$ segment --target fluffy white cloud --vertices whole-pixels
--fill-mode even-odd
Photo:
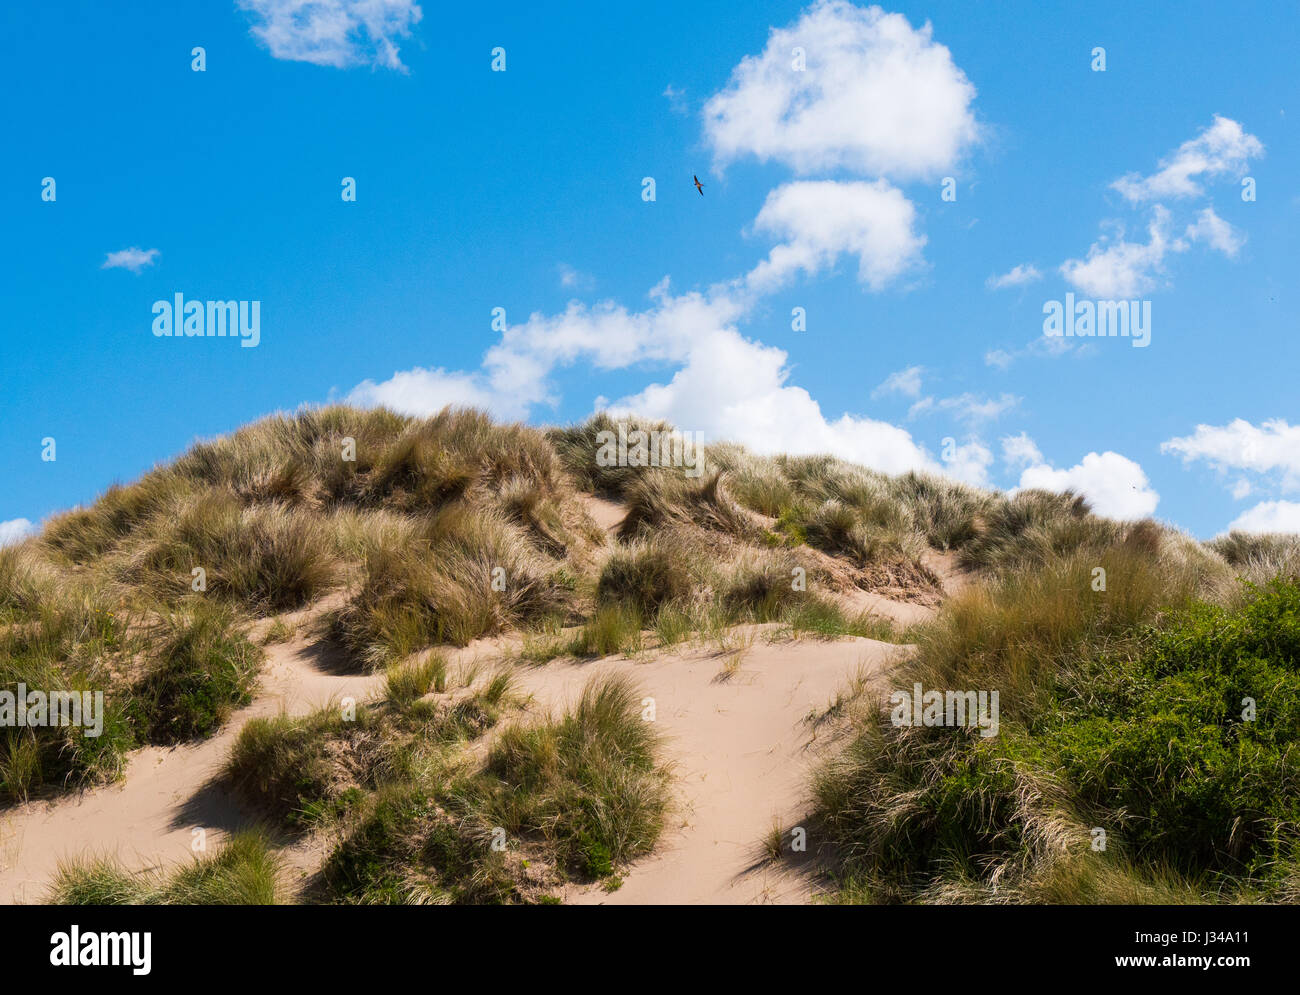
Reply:
[[[1211,206],[1200,211],[1195,222],[1188,225],[1185,235],[1187,239],[1193,242],[1205,242],[1228,257],[1235,257],[1245,241],[1245,236],[1226,221],[1218,216]]]
[[[844,167],[869,176],[926,177],[953,166],[966,148],[980,137],[970,106],[977,92],[943,45],[934,42],[929,23],[915,30],[903,15],[884,12],[879,6],[862,8],[842,0],[818,0],[790,27],[773,30],[761,55],[745,57],[734,70],[725,89],[710,99],[704,109],[704,127],[720,164],[752,154],[761,161],[778,160],[800,173]],[[806,65],[802,70],[795,65],[795,49],[802,50]]]
[[[1008,466],[1021,468],[1037,465],[1043,465],[1045,461],[1041,452],[1034,441],[1030,438],[1026,432],[1022,431],[1019,435],[1003,437],[1000,441],[1004,463]]]
[[[18,542],[35,532],[36,528],[31,521],[25,518],[19,518],[0,522],[0,547]]]
[[[1229,526],[1229,531],[1236,530],[1254,533],[1300,533],[1300,503],[1282,500],[1261,502],[1240,515]]]
[[[1017,490],[1034,488],[1057,492],[1069,490],[1082,494],[1088,499],[1097,515],[1124,520],[1142,518],[1153,513],[1160,497],[1149,485],[1148,479],[1139,464],[1115,452],[1108,451],[1103,453],[1089,452],[1079,464],[1067,469],[1056,469],[1044,463],[1027,467],[1022,472]]]
[[[1042,276],[1041,272],[1031,264],[1018,264],[1005,274],[990,276],[986,282],[986,286],[990,289],[1002,289],[1021,286],[1040,280]]]
[[[992,452],[977,438],[972,438],[964,444],[957,446],[944,454],[943,467],[944,474],[965,483],[980,487],[991,488],[988,471],[994,460]]]
[[[132,247],[107,254],[101,269],[123,268],[135,273],[139,273],[145,268],[151,265],[160,253],[155,247],[145,251],[138,247]]]
[[[422,19],[421,7],[412,0],[238,0],[238,6],[253,15],[252,34],[265,44],[274,58],[340,68],[368,64],[404,71],[396,41],[409,36],[412,28]]]
[[[1187,247],[1184,242],[1170,238],[1170,216],[1167,210],[1157,205],[1148,228],[1149,241],[1144,243],[1126,241],[1121,230],[1116,240],[1104,240],[1091,246],[1086,260],[1068,259],[1059,269],[1067,281],[1086,295],[1102,299],[1136,298],[1155,286],[1157,274],[1162,273],[1165,256],[1170,251],[1181,251]]]
[[[634,413],[670,421],[683,430],[703,432],[706,441],[730,440],[740,442],[758,452],[804,454],[828,452],[893,474],[912,469],[943,472],[927,451],[904,430],[887,423],[846,414],[834,420],[824,416],[817,402],[803,388],[789,385],[785,351],[748,340],[728,328],[698,337],[685,364],[667,384],[653,384],[607,406],[615,414]]]
[[[915,231],[916,214],[914,206],[901,192],[883,180],[872,182],[803,181],[786,184],[770,192],[752,227],[782,241],[747,276],[748,287],[759,293],[768,293],[782,286],[799,270],[810,276],[833,265],[841,254],[848,253],[858,257],[860,281],[878,291],[920,262],[926,239]]]
[[[879,386],[872,391],[872,397],[877,398],[894,394],[898,394],[909,397],[919,397],[922,387],[922,380],[923,366],[912,366],[890,374]]]
[[[1146,178],[1133,172],[1112,183],[1112,187],[1133,203],[1162,198],[1179,198],[1199,196],[1204,192],[1197,180],[1227,174],[1242,176],[1250,159],[1263,155],[1264,147],[1256,137],[1246,132],[1238,122],[1216,115],[1212,124],[1160,161],[1158,171]]]
[[[1185,463],[1204,461],[1217,471],[1242,470],[1260,474],[1279,473],[1283,487],[1288,490],[1300,490],[1300,425],[1292,426],[1284,419],[1266,420],[1258,426],[1239,418],[1223,426],[1198,425],[1191,435],[1171,439],[1161,444],[1161,452],[1179,455]]]
[[[383,406],[404,414],[419,416],[435,414],[447,405],[481,407],[503,418],[513,419],[524,417],[526,410],[497,395],[480,374],[416,367],[409,370],[396,372],[390,379],[378,383],[368,379],[354,387],[344,398],[344,403],[361,407]]]

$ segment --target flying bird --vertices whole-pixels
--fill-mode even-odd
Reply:
[[[702,197],[703,193],[703,189],[702,185],[698,179],[698,176],[693,175],[694,184]]]

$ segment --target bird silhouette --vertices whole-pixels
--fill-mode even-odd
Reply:
[[[694,184],[702,197],[703,193],[703,189],[702,185],[698,179],[698,176],[693,175]]]

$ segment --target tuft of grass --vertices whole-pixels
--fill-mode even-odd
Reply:
[[[193,494],[162,509],[142,526],[137,549],[123,563],[121,571],[124,581],[144,588],[161,600],[172,603],[191,594],[192,571],[200,567],[205,573],[206,594],[263,613],[274,613],[303,606],[333,585],[338,567],[321,521],[307,512],[278,503],[246,507],[228,491]]]
[[[292,640],[296,634],[297,628],[295,624],[288,622],[282,618],[277,618],[268,628],[262,640],[263,645],[281,644]]]
[[[518,527],[504,519],[499,513],[455,505],[439,513],[404,547],[378,546],[367,553],[361,590],[336,617],[336,630],[346,645],[374,670],[428,646],[445,642],[464,646],[475,638],[533,624],[564,612],[572,594],[552,580],[549,561],[531,546]]]
[[[594,616],[582,627],[570,645],[570,651],[576,656],[599,657],[617,654],[629,655],[641,649],[643,620],[639,610],[623,605],[610,605],[598,609]]]
[[[45,904],[74,906],[135,905],[272,905],[280,903],[282,866],[278,855],[264,836],[255,832],[234,834],[215,854],[202,857],[169,873],[151,871],[131,872],[114,858],[94,857],[61,863],[46,896]]]
[[[146,742],[164,745],[205,737],[216,731],[237,707],[250,704],[262,653],[236,630],[234,615],[227,609],[198,601],[189,612],[172,614],[162,621],[156,656],[147,662],[144,673],[134,686],[130,714]]]
[[[670,604],[683,601],[689,596],[693,585],[690,567],[684,552],[658,540],[641,540],[613,550],[606,562],[597,581],[596,598],[599,605],[627,605],[648,618]]]
[[[641,692],[622,675],[590,680],[573,710],[561,719],[507,729],[492,748],[485,771],[493,780],[487,797],[480,800],[487,819],[514,833],[539,835],[567,868],[588,878],[612,875],[615,866],[650,850],[659,836],[669,801],[667,770],[656,760],[661,742],[653,724],[642,720]]]
[[[447,684],[447,662],[445,657],[439,654],[432,654],[423,660],[415,663],[395,663],[388,668],[386,683],[389,698],[397,704],[408,704],[432,691],[444,692]]]

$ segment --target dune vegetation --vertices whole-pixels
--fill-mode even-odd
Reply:
[[[0,807],[115,781],[139,746],[188,744],[212,735],[257,696],[265,652],[309,627],[354,673],[383,675],[376,699],[243,723],[221,778],[266,823],[265,833],[238,836],[191,868],[139,875],[101,857],[63,866],[49,894],[56,902],[283,902],[278,848],[312,832],[329,839],[329,856],[300,897],[336,903],[549,902],[565,880],[616,882],[628,863],[656,846],[673,806],[673,774],[629,676],[594,678],[566,709],[540,714],[519,689],[515,669],[555,660],[658,653],[689,644],[725,644],[736,627],[761,627],[766,639],[862,637],[916,645],[886,684],[1000,691],[1001,731],[987,739],[966,728],[893,726],[882,683],[858,682],[837,723],[838,746],[809,784],[822,840],[835,845],[831,898],[847,901],[1000,902],[1283,901],[1298,898],[1296,745],[1300,740],[1300,547],[1294,537],[1232,535],[1204,544],[1152,521],[1118,523],[1094,516],[1080,496],[1031,491],[1008,497],[919,473],[889,476],[827,456],[762,456],[730,443],[707,446],[698,477],[673,467],[600,465],[598,433],[620,428],[608,415],[545,431],[454,408],[427,419],[334,406],[269,417],[210,442],[47,523],[39,535],[0,550],[0,687],[104,691],[103,733],[59,725],[0,729]],[[866,593],[935,610],[934,621],[908,628],[857,607]],[[500,636],[492,667],[453,666],[449,653]],[[610,535],[592,516],[593,499],[617,502],[621,517]],[[970,581],[947,598],[936,556]],[[630,421],[622,428],[671,432],[671,426]]]

